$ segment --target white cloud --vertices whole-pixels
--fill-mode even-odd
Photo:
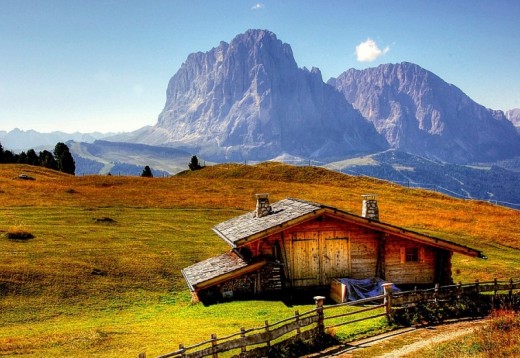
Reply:
[[[365,41],[356,46],[356,54],[358,62],[371,62],[384,55],[390,50],[390,47],[386,47],[385,49],[381,50],[376,43],[376,42],[369,38]]]
[[[254,5],[251,9],[252,10],[259,10],[264,8],[264,4],[260,3],[258,3]]]

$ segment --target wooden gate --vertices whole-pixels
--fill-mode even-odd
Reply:
[[[350,254],[348,248],[348,233],[340,230],[333,231],[303,231],[293,233],[291,245],[292,246],[291,269],[292,280],[295,287],[316,286],[329,285],[333,278],[344,277],[349,276],[349,268]]]

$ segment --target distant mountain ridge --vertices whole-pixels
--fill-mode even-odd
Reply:
[[[112,133],[99,133],[101,132],[83,133],[77,132],[71,133],[67,133],[59,131],[44,133],[33,130],[24,131],[17,128],[10,131],[0,131],[0,142],[4,148],[17,152],[22,151],[26,151],[29,149],[37,149],[41,147],[48,147],[53,148],[59,142],[66,142],[70,140],[90,143],[96,140],[115,135]]]
[[[341,171],[351,175],[364,175],[399,183],[404,186],[425,188],[456,197],[495,201],[501,204],[515,208],[520,210],[520,191],[517,184],[520,180],[520,171],[513,171],[494,165],[487,167],[479,167],[445,163],[410,154],[392,149],[384,152],[327,164],[327,168]]]
[[[346,99],[367,119],[372,122],[379,133],[383,134],[392,148],[448,162],[463,163],[483,161],[494,161],[520,155],[520,137],[502,111],[488,109],[476,103],[455,86],[447,83],[437,76],[415,64],[405,62],[398,64],[386,64],[363,70],[351,69],[327,82],[343,93]]]
[[[102,140],[97,140],[92,143],[84,143],[69,141],[67,143],[76,163],[76,174],[80,175],[85,174],[101,174],[140,175],[143,169],[147,165],[151,167],[154,176],[161,176],[174,174],[187,169],[191,158],[189,153],[173,148],[152,146],[141,144],[118,142],[113,142]]]

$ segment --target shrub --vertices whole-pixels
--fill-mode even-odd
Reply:
[[[6,235],[8,239],[17,240],[25,240],[30,239],[35,237],[24,227],[22,226],[13,226],[8,228]]]
[[[418,325],[432,325],[439,324],[448,319],[467,317],[481,317],[487,315],[491,310],[490,297],[476,294],[465,296],[446,302],[419,302],[414,306],[396,309],[392,312],[391,319],[393,323],[401,326]]]

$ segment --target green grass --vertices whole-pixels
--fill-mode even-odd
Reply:
[[[143,351],[152,356],[176,350],[180,342],[187,345],[208,339],[213,332],[221,336],[239,331],[241,325],[247,328],[261,326],[266,319],[273,322],[313,308],[313,299],[309,296],[307,305],[288,307],[278,301],[242,301],[207,306],[190,304],[190,295],[180,271],[184,267],[230,249],[210,230],[214,225],[254,208],[254,192],[270,192],[273,201],[291,196],[323,203],[356,213],[360,212],[360,195],[367,192],[379,194],[381,219],[390,223],[455,241],[485,251],[488,261],[455,255],[453,262],[454,278],[461,281],[516,277],[520,274],[520,232],[518,212],[481,203],[465,202],[429,192],[403,188],[372,179],[349,177],[315,168],[298,168],[268,164],[255,167],[231,165],[209,168],[170,179],[159,178],[149,179],[125,177],[74,177],[38,168],[8,165],[0,166],[0,338],[0,355],[71,356],[96,356],[111,357],[134,356]],[[333,333],[343,340],[375,330],[386,330],[384,319],[336,328]],[[27,240],[10,240],[5,235],[12,227],[21,228],[35,237]],[[13,180],[22,171],[36,178],[31,183]],[[110,218],[112,222],[97,219]]]

